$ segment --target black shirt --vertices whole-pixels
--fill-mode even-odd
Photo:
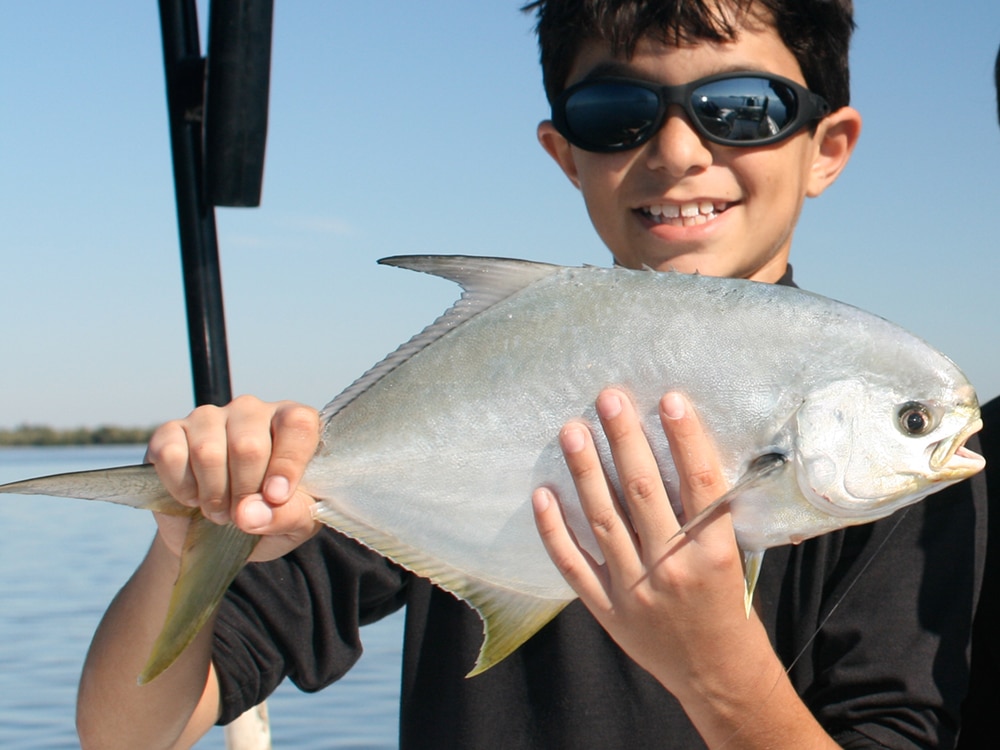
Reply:
[[[984,426],[980,437],[983,453],[987,460],[986,479],[989,489],[989,500],[988,545],[982,591],[974,624],[970,691],[962,710],[962,732],[958,746],[961,750],[994,749],[1000,742],[1000,615],[1000,398],[995,398],[982,408]]]

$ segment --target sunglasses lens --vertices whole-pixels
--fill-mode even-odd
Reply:
[[[602,82],[576,90],[565,102],[565,121],[573,141],[582,147],[602,151],[615,151],[636,147],[648,139],[659,113],[659,98],[654,91],[626,83]]]
[[[699,86],[691,95],[691,106],[700,123],[710,135],[723,141],[740,142],[751,142],[768,138],[778,134],[795,121],[798,109],[798,99],[795,91],[778,81],[748,76],[723,79]]]

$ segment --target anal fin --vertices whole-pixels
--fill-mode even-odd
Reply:
[[[574,598],[544,598],[484,580],[408,544],[397,537],[350,515],[328,501],[320,500],[314,508],[314,518],[338,531],[358,541],[417,575],[428,579],[437,586],[465,602],[477,612],[484,624],[484,639],[475,664],[467,677],[482,673],[508,656],[552,619]]]
[[[560,600],[544,599],[508,590],[494,588],[490,590],[468,591],[461,597],[472,605],[484,622],[484,639],[475,666],[465,677],[472,677],[484,672],[511,654],[558,614],[572,600]]]

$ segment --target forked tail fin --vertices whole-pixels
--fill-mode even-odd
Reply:
[[[207,520],[196,510],[178,503],[166,491],[150,464],[54,475],[0,485],[0,494],[43,495],[105,501],[177,516],[188,516],[191,520],[182,553],[180,573],[174,587],[164,625],[154,645],[148,661],[138,679],[140,685],[149,682],[165,670],[191,642],[210,617],[231,583],[250,555],[259,538],[241,531],[231,524],[217,525]]]
[[[247,534],[231,524],[219,525],[207,520],[199,514],[191,519],[182,554],[180,572],[173,589],[164,625],[153,647],[149,658],[138,678],[139,685],[148,683],[169,667],[192,641],[211,616],[232,582],[249,557],[260,537]]]

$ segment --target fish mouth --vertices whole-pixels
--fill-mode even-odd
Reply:
[[[981,429],[983,425],[982,419],[977,416],[974,420],[970,421],[965,428],[950,439],[942,440],[935,446],[930,459],[930,468],[940,474],[940,481],[955,481],[967,478],[981,471],[986,466],[984,457],[966,448],[965,444],[970,437]]]

